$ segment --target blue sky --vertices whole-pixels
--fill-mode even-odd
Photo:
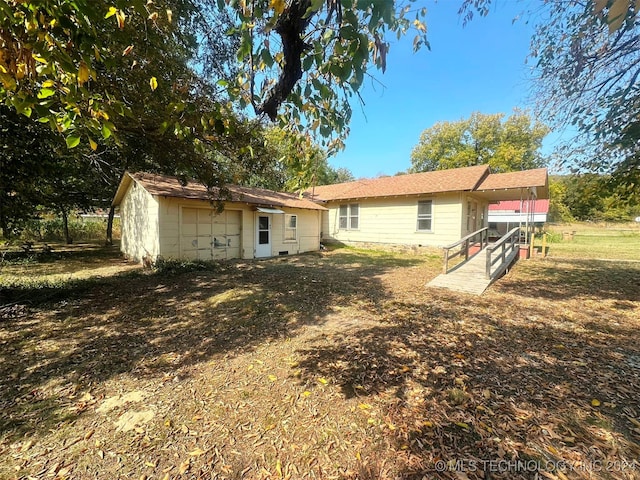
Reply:
[[[533,27],[522,20],[511,22],[525,7],[523,3],[512,0],[495,2],[488,17],[476,17],[464,27],[457,11],[462,2],[458,0],[427,0],[420,3],[428,8],[427,27],[432,50],[425,49],[414,54],[411,45],[413,35],[391,45],[385,74],[378,72],[375,77],[385,86],[366,83],[362,91],[365,107],[354,104],[350,135],[346,141],[346,149],[330,159],[331,166],[349,168],[356,177],[374,177],[381,174],[392,174],[409,168],[411,150],[418,142],[421,131],[440,121],[453,121],[469,117],[473,112],[510,114],[514,107],[525,108],[531,107],[530,65],[526,64]],[[545,142],[545,152],[552,149],[552,137]]]

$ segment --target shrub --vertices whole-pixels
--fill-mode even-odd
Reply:
[[[26,241],[52,242],[57,241],[65,241],[63,223],[62,218],[53,218],[51,219],[31,220],[26,223],[20,235],[20,239]],[[106,219],[102,220],[85,220],[70,218],[68,224],[70,237],[75,241],[105,240],[106,236],[106,229],[107,223]],[[120,223],[118,218],[114,218],[113,234],[114,238],[119,237],[120,229]]]
[[[154,273],[165,275],[170,275],[183,273],[193,271],[215,271],[220,268],[220,264],[214,261],[165,259],[161,257],[154,262],[152,269],[153,268]]]

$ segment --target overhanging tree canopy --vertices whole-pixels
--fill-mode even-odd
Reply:
[[[576,129],[577,134],[566,142],[560,156],[564,165],[594,172],[611,173],[617,181],[636,189],[640,178],[640,3],[634,0],[546,0],[541,7],[538,3],[532,7],[536,15],[524,15],[536,22],[536,30],[531,45],[531,56],[534,60],[535,92],[538,113],[555,130],[564,130],[568,127]],[[466,21],[471,20],[475,11],[486,16],[493,0],[465,0],[461,9]]]
[[[330,146],[338,147],[347,130],[350,113],[349,99],[357,93],[372,65],[385,70],[389,35],[403,35],[413,28],[417,33],[414,45],[416,49],[426,43],[426,28],[422,21],[427,10],[412,8],[413,0],[401,4],[393,0],[355,0],[344,2],[333,0],[255,0],[251,3],[237,0],[79,0],[72,2],[57,0],[0,0],[2,51],[0,71],[0,99],[24,114],[47,121],[66,134],[70,148],[80,143],[83,130],[108,140],[114,132],[113,116],[128,114],[127,100],[107,86],[102,89],[95,88],[102,65],[107,66],[123,56],[134,56],[141,44],[134,42],[122,49],[122,41],[113,42],[139,30],[166,37],[168,45],[189,47],[195,52],[212,52],[210,38],[213,30],[222,31],[221,18],[232,38],[238,38],[237,65],[242,72],[231,82],[217,71],[208,69],[205,56],[194,59],[194,65],[224,92],[214,110],[202,115],[200,124],[173,126],[179,135],[212,136],[225,134],[229,131],[228,119],[235,116],[238,108],[253,104],[256,113],[274,119],[279,116],[282,123],[298,129],[316,132],[329,139]],[[163,82],[171,83],[172,79],[160,76],[152,64],[147,66],[148,88],[155,90]],[[212,28],[209,24],[212,19],[218,23]],[[194,35],[184,35],[190,28]]]

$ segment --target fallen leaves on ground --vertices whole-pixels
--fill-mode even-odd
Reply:
[[[214,272],[201,271],[165,276],[142,273],[107,277],[92,288],[77,290],[43,303],[25,304],[24,315],[0,322],[0,478],[446,478],[450,479],[639,478],[640,434],[640,264],[547,259],[522,262],[480,298],[424,287],[427,280],[439,272],[438,257],[346,250],[252,262],[230,262]]]

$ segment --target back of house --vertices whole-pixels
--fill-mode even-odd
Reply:
[[[548,198],[548,177],[546,168],[499,174],[492,174],[486,164],[462,168],[371,179],[317,187],[306,192],[306,196],[328,209],[322,214],[322,241],[350,244],[389,244],[440,247],[454,242],[471,233],[488,226],[488,205],[503,200],[519,200],[534,201],[541,198]]]

